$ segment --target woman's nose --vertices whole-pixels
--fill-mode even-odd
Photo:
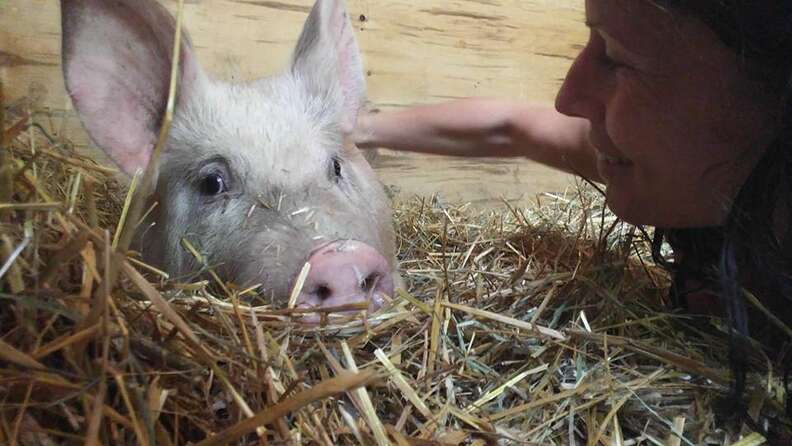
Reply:
[[[601,69],[592,56],[590,45],[587,45],[577,57],[570,68],[556,97],[555,106],[560,113],[570,116],[583,118],[595,123],[604,118],[604,103],[602,99],[607,87],[606,83],[601,81]]]

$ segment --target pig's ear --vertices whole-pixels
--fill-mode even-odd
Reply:
[[[355,126],[358,113],[365,100],[365,82],[361,57],[355,36],[346,9],[344,0],[317,0],[311,11],[300,36],[292,60],[292,71],[307,87],[312,94],[335,102],[333,111],[339,115],[342,132],[351,133]]]
[[[169,87],[175,20],[156,0],[61,0],[62,22],[62,51],[64,76],[67,90],[83,123],[94,142],[103,150],[128,174],[146,166],[156,141],[167,101]],[[202,76],[185,33],[181,50],[180,103],[195,88],[198,78]]]

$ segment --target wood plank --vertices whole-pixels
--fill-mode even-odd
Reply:
[[[583,23],[583,1],[577,0],[347,0],[364,57],[371,106],[384,109],[470,96],[506,97],[548,103],[552,101],[566,71],[587,37]],[[187,0],[185,19],[199,58],[208,71],[219,78],[230,80],[254,79],[284,68],[313,0]],[[64,131],[82,149],[95,153],[74,114],[64,90],[60,62],[60,4],[53,0],[0,0],[0,75],[11,103],[21,108],[29,102],[52,110],[55,115],[64,119]],[[524,162],[514,164],[518,171],[528,169],[544,179],[541,187],[527,186],[529,191],[553,188],[567,181],[567,177]],[[413,155],[389,154],[407,163],[420,158]],[[393,175],[393,180],[405,183],[410,177]],[[164,4],[172,11],[176,0],[165,0]],[[476,168],[468,161],[459,161],[469,168]],[[414,167],[429,175],[418,162]]]

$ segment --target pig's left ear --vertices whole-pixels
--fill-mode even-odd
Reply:
[[[338,114],[342,132],[349,134],[355,127],[358,113],[365,100],[365,84],[361,56],[347,12],[344,0],[317,0],[312,9],[302,31],[292,58],[291,72],[308,88],[309,92],[322,100],[332,101],[333,112]]]

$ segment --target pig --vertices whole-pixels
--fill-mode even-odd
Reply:
[[[223,279],[244,287],[258,285],[270,303],[284,305],[306,261],[311,266],[295,305],[304,309],[336,307],[357,303],[371,311],[380,308],[401,281],[397,271],[392,214],[384,189],[363,155],[350,138],[365,99],[365,83],[360,52],[343,0],[317,0],[305,23],[288,67],[278,74],[243,83],[230,83],[213,79],[200,67],[186,31],[183,35],[174,118],[160,161],[149,201],[157,204],[135,234],[145,261],[177,277],[193,275],[204,267],[180,245],[183,238],[195,245]],[[166,106],[170,79],[175,20],[156,0],[62,0],[62,57],[66,89],[90,138],[128,175],[146,167],[155,146]],[[319,318],[315,312],[308,320]]]

